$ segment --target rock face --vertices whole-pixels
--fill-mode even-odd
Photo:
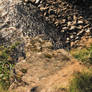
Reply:
[[[2,10],[1,15],[1,21],[5,22],[3,23],[2,24],[0,28],[2,30],[4,28],[15,27],[15,28],[20,30],[23,34],[24,35],[32,36],[32,37],[36,36],[40,34],[44,34],[45,35],[45,39],[48,39],[52,41],[54,48],[62,48],[63,46],[62,41],[61,37],[62,39],[62,34],[59,34],[59,33],[54,24],[49,23],[45,21],[43,17],[41,16],[40,11],[37,7],[30,3],[26,3],[26,4],[20,1],[20,0],[16,2],[17,1],[11,1],[11,2],[8,0],[9,1],[5,0],[3,2],[2,0],[1,7]],[[6,4],[6,5],[4,4],[5,2]],[[60,42],[59,43],[59,44],[56,43]],[[8,6],[7,4],[8,2]],[[4,13],[6,14],[3,14]]]
[[[44,34],[45,39],[49,39],[53,44],[54,49],[70,47],[76,46],[75,45],[81,38],[85,33],[90,34],[91,34],[91,25],[89,21],[83,18],[85,17],[81,16],[77,9],[78,8],[74,9],[72,5],[71,5],[66,2],[58,0],[56,1],[49,0],[45,1],[43,0],[39,1],[29,0],[25,1],[27,0],[22,1],[24,0],[3,0],[0,5],[1,9],[0,21],[1,25],[0,28],[1,30],[4,28],[14,27],[19,30],[24,34],[22,35],[27,35],[33,37],[34,37],[40,34]],[[72,46],[71,43],[74,43]],[[40,3],[37,3],[38,2]]]

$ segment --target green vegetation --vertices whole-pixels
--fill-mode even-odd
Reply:
[[[12,73],[14,66],[14,61],[11,55],[13,54],[14,50],[19,43],[18,42],[13,45],[9,47],[0,46],[0,86],[4,89],[8,89],[11,83],[10,79],[13,73]],[[0,91],[1,92],[1,89]]]
[[[89,47],[83,48],[79,50],[78,49],[74,50],[71,51],[71,54],[77,59],[81,61],[85,64],[92,64],[92,45]]]
[[[10,92],[6,90],[4,90],[1,86],[0,88],[0,92]]]
[[[69,91],[70,92],[92,92],[92,72],[81,72],[83,73],[79,73],[75,74],[75,75],[73,79],[70,84]],[[92,45],[89,46],[91,47],[86,47],[81,49],[77,49],[71,50],[71,54],[77,59],[81,61],[85,64],[87,65],[91,65],[92,63]]]
[[[73,80],[72,80],[69,88],[69,92],[92,92],[92,73],[86,72],[82,72],[84,73],[79,73],[75,74],[75,76]]]

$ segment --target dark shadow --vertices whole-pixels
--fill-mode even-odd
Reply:
[[[38,87],[36,87],[38,86],[34,87],[29,91],[32,92],[38,92],[36,91]]]

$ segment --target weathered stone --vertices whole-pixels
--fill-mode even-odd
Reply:
[[[24,0],[24,2],[31,2],[35,4],[37,4],[41,1],[39,0]]]
[[[76,26],[71,26],[70,30],[72,30],[76,29]]]
[[[91,32],[90,31],[90,29],[86,30],[87,33]]]
[[[9,0],[4,0],[4,2],[2,1],[4,4],[1,4],[0,7],[1,12],[0,17],[3,13],[7,13],[3,15],[5,17],[1,19],[1,22],[5,22],[0,28],[1,29],[7,27],[13,26],[17,28],[18,29],[20,29],[23,34],[24,35],[33,36],[33,37],[38,35],[41,34],[45,34],[45,39],[49,39],[54,44],[52,45],[57,46],[56,43],[65,45],[66,43],[67,37],[70,38],[71,38],[70,36],[74,34],[74,35],[78,35],[76,34],[83,29],[84,31],[90,27],[91,25],[89,24],[89,19],[87,18],[88,20],[86,20],[84,16],[84,11],[86,10],[81,10],[75,7],[75,8],[67,2],[62,1],[58,0],[56,3],[56,1],[48,0],[47,1],[43,0]],[[83,13],[83,17],[82,15]],[[75,39],[74,37],[73,39]],[[56,25],[53,25],[54,24]],[[86,26],[87,25],[89,26]],[[61,30],[63,31],[60,31]]]
[[[72,36],[74,35],[70,36],[71,39],[75,37]]]
[[[71,24],[73,23],[69,21],[67,24],[69,26],[73,25]]]
[[[84,22],[79,20],[77,23],[79,24],[83,24]]]

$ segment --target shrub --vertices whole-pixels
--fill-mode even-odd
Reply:
[[[14,66],[14,60],[11,56],[12,53],[13,55],[14,51],[14,50],[18,44],[16,42],[15,44],[9,47],[0,46],[0,86],[4,89],[8,89],[11,83],[10,77],[11,78]],[[1,92],[1,91],[0,90],[0,92]]]
[[[88,48],[83,48],[79,50],[78,49],[76,50],[71,51],[71,54],[77,59],[81,61],[86,64],[92,64],[92,45]]]
[[[75,74],[74,79],[71,81],[69,89],[69,92],[92,92],[92,73],[84,72],[83,73],[79,73]]]

